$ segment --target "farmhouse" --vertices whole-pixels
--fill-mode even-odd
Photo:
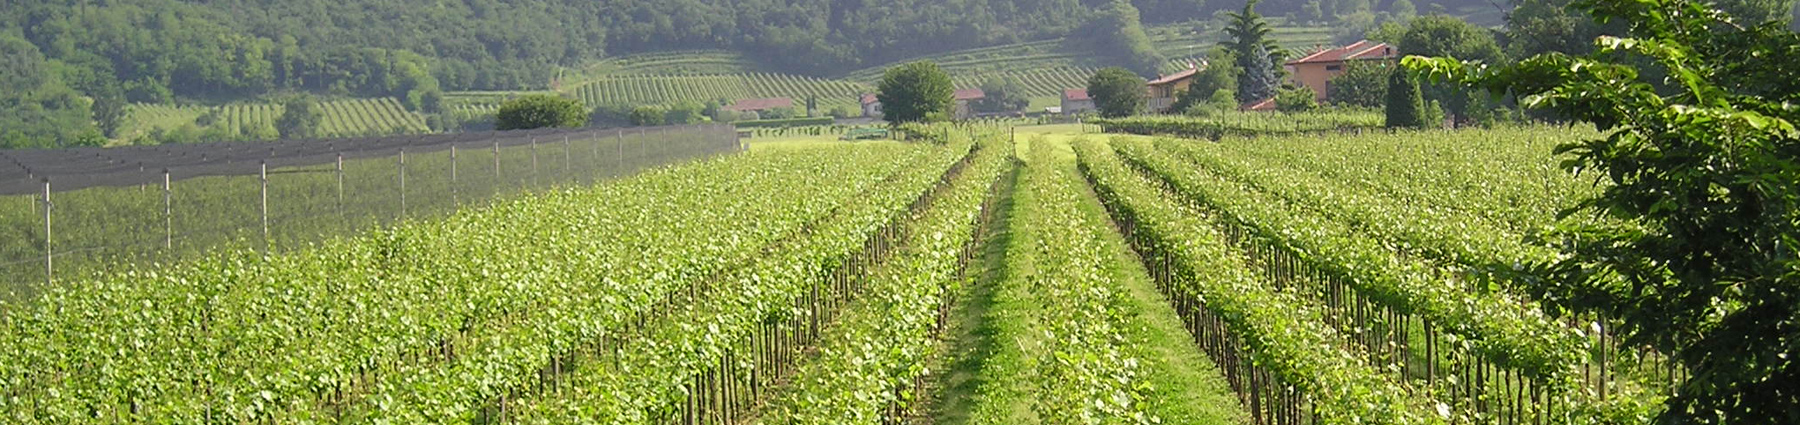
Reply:
[[[970,88],[968,89],[959,89],[954,91],[955,111],[955,117],[958,119],[967,119],[975,116],[971,102],[985,98],[985,93],[982,89],[976,88]]]
[[[1202,67],[1191,63],[1188,69],[1170,75],[1162,76],[1147,83],[1147,100],[1146,105],[1151,112],[1168,112],[1174,104],[1179,93],[1185,90],[1191,85]]]
[[[862,109],[862,116],[870,118],[878,118],[882,117],[882,106],[876,94],[864,94],[860,96],[860,102]]]
[[[1068,89],[1063,91],[1061,99],[1060,109],[1061,113],[1068,114],[1076,114],[1095,110],[1096,106],[1086,89]]]
[[[775,109],[792,109],[794,106],[794,101],[790,98],[760,98],[756,99],[744,99],[738,100],[729,105],[720,108],[721,111],[726,111],[741,114],[752,112],[760,114],[767,111]]]
[[[1285,65],[1291,76],[1291,81],[1296,85],[1310,88],[1321,102],[1325,100],[1330,89],[1329,82],[1331,78],[1344,73],[1346,67],[1355,62],[1394,61],[1398,56],[1397,50],[1392,45],[1365,40],[1346,46],[1322,50],[1292,61],[1288,61]]]

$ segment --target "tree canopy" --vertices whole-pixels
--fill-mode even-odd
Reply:
[[[323,118],[323,114],[317,102],[309,96],[299,96],[284,102],[284,111],[277,119],[275,123],[276,130],[282,138],[291,139],[303,139],[316,137],[318,128]]]
[[[1687,424],[1788,422],[1800,416],[1800,403],[1791,391],[1800,374],[1800,288],[1800,160],[1800,107],[1800,71],[1791,59],[1800,53],[1800,35],[1786,30],[1780,21],[1751,25],[1693,0],[1577,0],[1572,5],[1594,16],[1626,25],[1626,37],[1600,37],[1592,54],[1543,53],[1507,66],[1482,66],[1449,58],[1407,57],[1405,64],[1437,77],[1495,91],[1518,92],[1530,107],[1545,108],[1598,126],[1604,136],[1566,143],[1558,150],[1571,155],[1567,166],[1610,181],[1600,194],[1568,212],[1601,215],[1614,220],[1583,220],[1560,229],[1567,260],[1535,267],[1530,293],[1554,309],[1597,315],[1617,323],[1613,328],[1627,346],[1649,346],[1676,359],[1688,372],[1676,395],[1667,399],[1660,423]]]
[[[1024,110],[1029,104],[1029,99],[1024,84],[1016,77],[1010,76],[1006,77],[991,77],[980,86],[985,96],[972,102],[971,106],[975,111],[996,113],[1003,112],[1016,112]]]
[[[1224,32],[1230,37],[1229,43],[1237,59],[1235,65],[1239,70],[1237,81],[1237,98],[1240,103],[1256,102],[1273,97],[1280,83],[1277,77],[1277,63],[1282,61],[1279,47],[1270,35],[1272,30],[1256,9],[1259,0],[1249,0],[1242,10],[1228,14],[1230,21]]]
[[[884,117],[887,121],[896,123],[945,120],[949,118],[954,104],[954,87],[949,76],[934,63],[926,61],[920,61],[905,64],[888,69],[879,84],[878,99],[881,103]]]
[[[1143,28],[1138,9],[1127,0],[1112,0],[1094,14],[1092,18],[1069,38],[1089,42],[1089,48],[1095,51],[1097,56],[1106,58],[1141,75],[1155,75],[1166,60],[1155,48]]]
[[[1099,71],[1089,79],[1086,89],[1096,104],[1096,108],[1103,117],[1123,117],[1135,114],[1144,108],[1146,95],[1145,90],[1146,81],[1131,71],[1120,67],[1111,67]]]
[[[576,128],[587,124],[588,113],[577,100],[550,95],[537,94],[524,96],[504,102],[499,108],[495,116],[496,130],[515,130],[545,128]]]

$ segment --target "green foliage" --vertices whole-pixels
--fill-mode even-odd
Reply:
[[[1074,40],[1091,43],[1088,47],[1097,55],[1142,75],[1155,75],[1166,60],[1156,49],[1145,32],[1139,16],[1139,10],[1128,0],[1110,0],[1105,6],[1101,7],[1084,26],[1069,37]]]
[[[1232,50],[1222,47],[1217,47],[1209,52],[1207,58],[1207,66],[1196,75],[1188,90],[1202,96],[1210,96],[1218,91],[1224,90],[1236,93],[1238,77],[1242,69],[1236,65],[1237,57]]]
[[[105,84],[94,92],[91,108],[93,119],[104,136],[110,138],[119,136],[119,130],[127,118],[126,101],[123,93],[116,84]]]
[[[317,137],[322,119],[322,113],[318,103],[312,98],[308,96],[297,96],[284,103],[284,112],[274,121],[274,127],[283,139],[304,139]]]
[[[1231,38],[1230,47],[1237,59],[1235,65],[1238,69],[1236,91],[1239,103],[1250,103],[1267,99],[1273,96],[1280,83],[1276,76],[1278,65],[1284,58],[1278,53],[1281,49],[1270,35],[1272,30],[1255,8],[1260,0],[1249,0],[1241,11],[1228,14],[1230,21],[1224,31]]]
[[[1396,68],[1388,72],[1385,105],[1385,128],[1426,128],[1430,122],[1418,80],[1405,70]]]
[[[949,119],[954,103],[954,88],[950,79],[935,63],[922,61],[904,64],[889,69],[880,82],[877,96],[882,105],[884,118],[889,122],[898,123],[939,121]]]
[[[984,82],[981,87],[986,97],[971,102],[971,106],[975,111],[995,113],[1004,112],[1016,112],[1024,110],[1029,104],[1029,99],[1024,85],[1017,77],[993,77]]]
[[[1497,64],[1506,60],[1491,30],[1471,24],[1458,18],[1442,15],[1431,15],[1412,20],[1397,46],[1403,55],[1448,56]],[[1472,114],[1470,109],[1481,105],[1479,98],[1488,94],[1450,84],[1433,83],[1422,86],[1423,97],[1428,100],[1436,101],[1442,106],[1444,113],[1460,122],[1466,121]]]
[[[1575,170],[1592,170],[1612,185],[1568,214],[1589,213],[1619,219],[1566,226],[1561,232],[1569,259],[1539,264],[1546,278],[1530,286],[1533,294],[1569,311],[1597,314],[1618,322],[1614,329],[1630,344],[1651,346],[1676,358],[1688,372],[1678,395],[1668,400],[1662,423],[1739,423],[1791,419],[1798,408],[1793,398],[1775,395],[1800,378],[1793,342],[1777,336],[1800,334],[1800,262],[1793,253],[1800,236],[1800,197],[1793,182],[1800,180],[1800,159],[1793,148],[1800,145],[1799,112],[1791,105],[1800,98],[1800,76],[1786,57],[1800,51],[1800,36],[1773,24],[1747,27],[1729,24],[1731,18],[1701,3],[1684,0],[1580,1],[1573,4],[1597,17],[1626,23],[1631,38],[1600,37],[1593,55],[1542,54],[1506,67],[1480,67],[1451,58],[1407,58],[1406,64],[1440,77],[1496,91],[1509,90],[1525,96],[1527,107],[1546,108],[1599,126],[1605,137],[1563,144],[1558,151],[1574,155],[1566,165]],[[1662,89],[1643,78],[1659,67],[1672,83]],[[1646,58],[1647,65],[1619,58],[1627,55]]]
[[[94,128],[90,120],[94,116],[90,111],[88,101],[66,85],[61,77],[35,46],[25,40],[0,32],[0,148],[46,148],[76,145],[85,133]]]
[[[1169,135],[1181,137],[1205,139],[1218,139],[1225,136],[1259,136],[1310,133],[1360,128],[1375,128],[1381,125],[1381,115],[1367,111],[1349,110],[1323,110],[1286,114],[1271,114],[1263,112],[1239,111],[1233,109],[1229,112],[1219,111],[1200,117],[1174,116],[1143,116],[1123,118],[1109,118],[1088,121],[1102,127],[1108,131],[1144,135]]]
[[[666,112],[662,107],[651,105],[634,107],[629,113],[629,122],[635,126],[659,126],[665,124]]]
[[[1273,97],[1276,93],[1281,83],[1275,72],[1272,56],[1259,44],[1251,47],[1249,54],[1240,60],[1244,73],[1239,76],[1238,81],[1237,99],[1240,104],[1252,103]]]
[[[1303,391],[1316,404],[1319,423],[1443,424],[1455,422],[1433,410],[1431,400],[1419,397],[1384,376],[1385,372],[1370,366],[1338,342],[1347,336],[1328,326],[1321,309],[1308,307],[1309,302],[1277,290],[1251,272],[1238,246],[1233,245],[1202,212],[1185,204],[1202,198],[1169,199],[1165,187],[1185,195],[1196,193],[1199,168],[1179,166],[1167,154],[1157,153],[1139,141],[1116,143],[1121,155],[1116,155],[1105,148],[1081,143],[1076,146],[1084,171],[1093,179],[1095,190],[1114,212],[1115,219],[1127,224],[1146,258],[1160,259],[1177,278],[1169,286],[1170,298],[1194,301],[1244,343],[1245,353],[1279,380]],[[1149,169],[1150,180],[1131,170],[1133,166]],[[1164,187],[1153,180],[1171,183]]]
[[[704,114],[704,106],[696,102],[681,102],[668,107],[664,117],[664,124],[672,125],[695,124],[701,123],[707,121],[708,117]]]
[[[574,128],[584,126],[587,121],[587,110],[576,100],[550,95],[527,95],[503,103],[496,114],[495,121],[497,131],[545,128]]]
[[[1296,88],[1281,90],[1275,98],[1277,110],[1284,112],[1304,112],[1313,110],[1318,108],[1317,96],[1310,88],[1304,87],[1296,87]]]
[[[1334,104],[1370,108],[1379,108],[1385,104],[1389,77],[1397,65],[1389,62],[1378,62],[1356,61],[1347,64],[1343,74],[1335,76],[1328,80],[1327,102]]]
[[[1094,101],[1097,109],[1103,117],[1123,117],[1135,114],[1142,110],[1145,104],[1145,80],[1128,69],[1114,67],[1100,70],[1089,81],[1086,88],[1088,93]]]

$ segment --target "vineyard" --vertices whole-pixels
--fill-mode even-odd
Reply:
[[[233,140],[251,139],[256,134],[277,135],[274,124],[285,109],[283,105],[268,103],[236,104],[209,107],[136,104],[129,107],[127,123],[120,133],[127,139],[159,129],[165,133],[191,124],[200,130],[217,128],[233,136]],[[408,111],[394,98],[325,101],[320,103],[322,115],[318,131],[321,137],[351,137],[381,135],[422,133],[429,131],[422,115]],[[216,114],[216,119],[209,125],[198,125],[197,120],[209,113]]]
[[[965,125],[901,126],[906,142],[812,144],[806,148],[755,150],[665,166],[615,180],[595,180],[459,207],[273,253],[228,248],[158,265],[134,265],[59,281],[35,300],[0,307],[0,416],[8,423],[900,424],[1614,424],[1647,422],[1686,374],[1661,353],[1616,339],[1613,318],[1549,314],[1523,290],[1530,268],[1562,255],[1541,236],[1559,225],[1600,218],[1556,214],[1603,189],[1563,171],[1551,150],[1558,142],[1595,135],[1591,128],[1537,127],[1362,134],[1302,133],[1214,141],[1080,132],[1074,126]]]
[[[598,78],[571,89],[573,95],[587,105],[665,104],[688,101],[701,102],[724,100],[728,102],[741,99],[783,97],[793,99],[802,106],[807,98],[816,98],[821,109],[842,106],[860,110],[858,99],[860,94],[872,92],[872,86],[843,81],[774,73],[743,73],[739,74],[671,76],[653,75],[633,75]]]

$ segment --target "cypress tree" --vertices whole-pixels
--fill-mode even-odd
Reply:
[[[1424,103],[1417,80],[1413,79],[1405,70],[1395,69],[1389,77],[1386,103],[1385,107],[1387,128],[1426,128],[1424,109]]]

